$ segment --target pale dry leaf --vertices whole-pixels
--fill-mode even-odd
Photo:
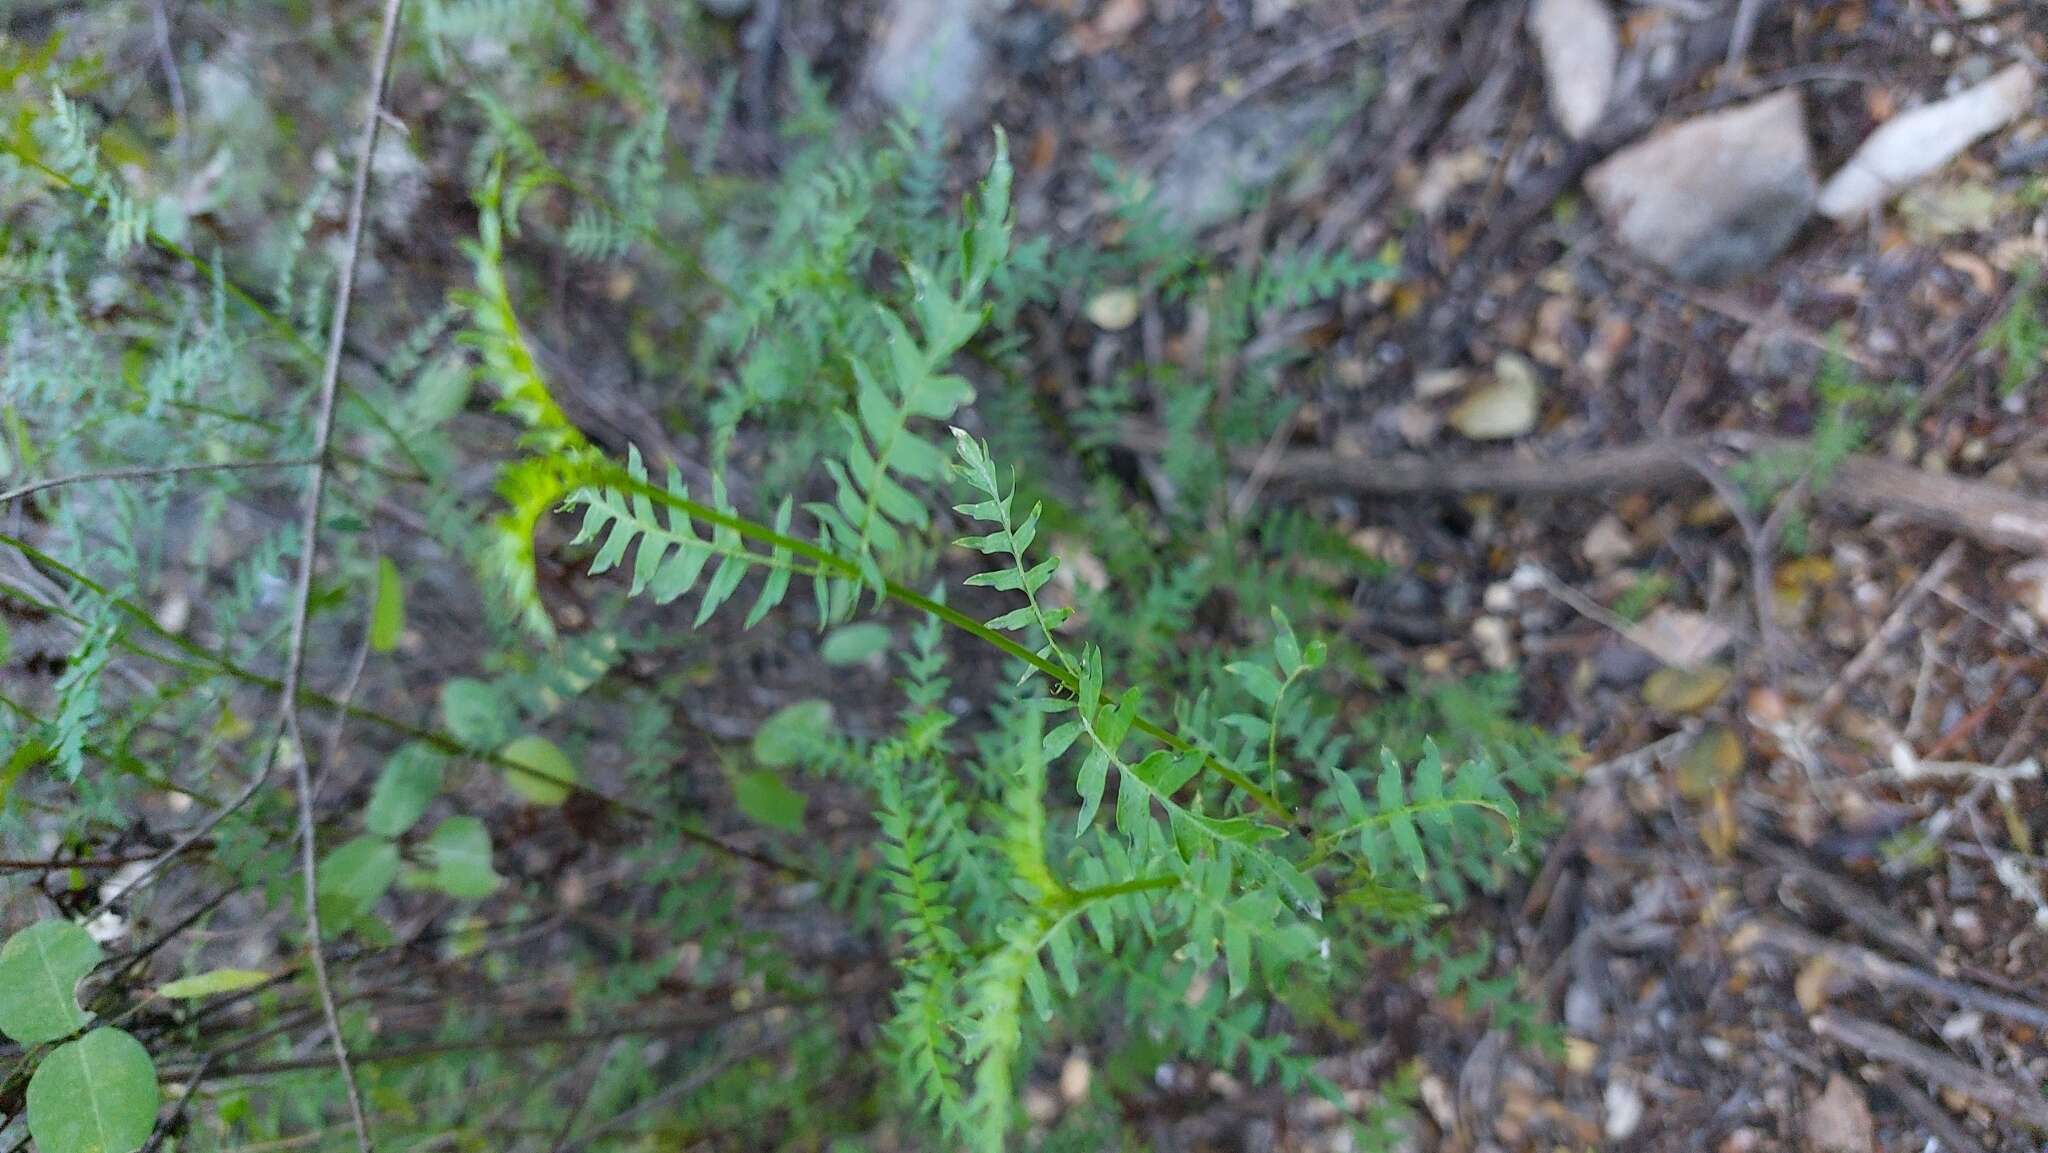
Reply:
[[[1114,332],[1129,328],[1138,318],[1140,304],[1138,292],[1133,288],[1112,288],[1101,292],[1087,302],[1085,312],[1089,320],[1103,330]]]
[[[1815,956],[1807,960],[1801,967],[1794,981],[1795,998],[1802,1010],[1810,1016],[1819,1012],[1826,1007],[1839,974],[1835,965],[1825,957]]]
[[[1675,667],[1690,667],[1709,660],[1720,653],[1734,639],[1734,631],[1730,626],[1702,613],[1660,605],[1627,632],[1629,639],[1664,664]]]
[[[1448,423],[1462,435],[1475,440],[1509,439],[1526,434],[1535,427],[1540,409],[1539,392],[1534,368],[1525,359],[1513,354],[1503,354],[1496,362],[1494,379],[1457,405],[1447,416]]]

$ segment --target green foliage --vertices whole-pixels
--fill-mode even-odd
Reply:
[[[91,1017],[78,1006],[75,995],[76,984],[100,962],[102,950],[81,927],[66,921],[41,921],[13,935],[0,950],[0,1031],[21,1044],[35,1045],[65,1037],[87,1024]]]
[[[415,300],[420,264],[387,229],[369,236],[389,290],[357,296],[306,632],[320,911],[350,1047],[422,1054],[358,1065],[379,1146],[518,1141],[581,1147],[851,1147],[856,1141],[996,1151],[1024,1144],[1023,1087],[1051,1045],[1097,1045],[1137,1064],[1179,1058],[1344,1102],[1314,1071],[1332,996],[1408,958],[1520,1033],[1537,1032],[1507,978],[1432,937],[1433,918],[1524,864],[1563,759],[1556,741],[1515,719],[1516,686],[1500,679],[1389,695],[1339,627],[1353,584],[1385,573],[1310,510],[1239,506],[1227,484],[1227,450],[1267,439],[1289,414],[1279,370],[1301,352],[1267,335],[1274,315],[1323,303],[1389,272],[1346,251],[1216,256],[1173,228],[1135,180],[1105,169],[1118,238],[1104,247],[1016,236],[1006,142],[982,144],[986,178],[953,210],[942,134],[910,123],[852,147],[799,60],[774,176],[721,161],[737,84],[722,28],[684,5],[533,0],[418,0],[399,64],[447,100],[412,140],[474,140],[461,168],[478,205],[464,291]],[[130,124],[99,127],[84,109],[95,66],[52,50],[11,92],[82,86],[18,112],[5,204],[58,230],[0,234],[0,476],[300,458],[310,451],[308,391],[326,341],[333,178],[257,172],[199,210],[205,180],[169,184]],[[38,579],[0,596],[61,635],[62,669],[0,709],[0,837],[113,857],[205,819],[277,752],[277,679],[293,624],[280,597],[305,547],[293,521],[304,473],[284,468],[200,472],[39,493],[14,549]],[[283,1070],[201,1086],[180,1148],[300,1143],[346,1116],[338,1077],[302,1066],[307,982],[218,967],[204,942],[257,934],[284,955],[298,951],[295,799],[267,786],[113,910],[171,935],[73,994],[101,952],[68,920],[36,925],[58,948],[39,985],[0,950],[0,1024],[19,1045],[38,1148],[140,1145],[158,1103],[149,1053]],[[1072,412],[1034,386],[1022,350],[1059,302],[1114,284],[1211,320],[1186,365],[1119,365]],[[584,365],[575,311],[591,281],[627,287],[612,317],[639,393]],[[1168,429],[1159,485],[1135,491],[1106,452],[1134,414]],[[1101,1095],[1063,1139],[1111,1144],[1119,1112]],[[645,401],[649,417],[577,425],[596,397]],[[0,893],[90,907],[96,871],[72,884]],[[1357,1124],[1382,1135],[1413,1086],[1397,1081]],[[230,251],[205,259],[177,246],[190,214]],[[230,141],[197,118],[183,127],[202,157]],[[75,1108],[80,1081],[115,1092],[102,1114]],[[294,149],[331,126],[288,124]]]
[[[172,981],[158,988],[157,996],[169,1000],[192,1000],[242,991],[260,986],[271,980],[271,974],[256,970],[226,968],[217,969]]]
[[[84,929],[67,921],[45,920],[14,934],[0,949],[0,1033],[26,1048],[63,1040],[60,1045],[40,1055],[26,1090],[27,1125],[39,1148],[54,1153],[127,1153],[141,1146],[153,1128],[158,1101],[156,1069],[145,1047],[127,1032],[114,1028],[97,1028],[75,1039],[64,1040],[90,1024],[92,1016],[78,1005],[75,987],[101,961],[101,950]]]
[[[1985,347],[1998,354],[2001,361],[2000,392],[2003,397],[2015,397],[2038,379],[2043,369],[2043,354],[2048,351],[2048,293],[2044,293],[2039,267],[2028,265],[2020,273],[2011,291],[2011,302],[1984,335]]]
[[[545,738],[529,734],[515,739],[499,750],[499,757],[505,765],[505,781],[512,791],[530,803],[543,806],[560,805],[565,801],[578,778],[576,766],[560,748]]]
[[[155,1068],[147,1051],[133,1036],[119,1029],[100,1029],[58,1047],[42,1059],[29,1083],[26,1098],[29,1132],[43,1153],[127,1153],[142,1146],[154,1128],[160,1097]]]

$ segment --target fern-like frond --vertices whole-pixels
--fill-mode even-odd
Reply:
[[[1245,302],[1253,316],[1284,308],[1294,308],[1329,299],[1372,282],[1390,279],[1398,270],[1380,260],[1357,257],[1344,248],[1325,251],[1300,251],[1266,259],[1250,285]]]
[[[1510,851],[1518,841],[1520,810],[1492,763],[1480,757],[1464,762],[1447,781],[1443,759],[1434,741],[1428,741],[1412,775],[1406,775],[1390,750],[1384,750],[1370,803],[1350,772],[1331,772],[1326,796],[1333,797],[1337,818],[1324,832],[1318,846],[1319,857],[1350,845],[1375,876],[1388,877],[1403,865],[1419,882],[1428,879],[1435,863],[1457,861],[1473,855],[1483,836],[1505,830]]]
[[[720,486],[715,484],[708,507],[726,515],[704,537],[681,506],[692,499],[677,470],[671,467],[663,491],[675,500],[659,510],[645,491],[628,491],[616,485],[586,486],[567,496],[568,507],[584,509],[584,521],[574,544],[599,544],[590,571],[595,576],[620,565],[632,553],[632,582],[629,595],[651,594],[658,604],[667,604],[690,592],[709,571],[694,623],[700,626],[733,596],[749,569],[763,569],[768,575],[744,623],[750,628],[783,600],[794,573],[817,574],[817,566],[796,559],[788,548],[777,546],[764,552],[749,548],[732,522],[739,519]],[[646,468],[636,448],[630,448],[626,476],[644,486],[647,480]],[[777,513],[773,528],[778,536],[787,534],[794,505],[786,498]]]

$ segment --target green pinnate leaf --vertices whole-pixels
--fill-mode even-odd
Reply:
[[[832,706],[826,700],[812,699],[794,703],[777,710],[756,730],[752,743],[753,758],[758,765],[767,768],[783,768],[798,764],[807,752],[818,747],[821,737],[830,731],[833,718]]]
[[[67,921],[45,920],[14,934],[0,950],[0,1031],[22,1046],[37,1045],[66,1036],[87,1024],[91,1017],[77,1004],[76,985],[101,961],[101,948],[82,927]]]
[[[443,724],[456,739],[471,748],[488,749],[500,744],[509,735],[513,712],[511,703],[502,691],[492,684],[470,678],[457,678],[445,683],[440,694]]]
[[[317,871],[317,897],[324,933],[337,934],[344,932],[366,918],[391,887],[398,875],[401,861],[399,849],[393,841],[378,836],[362,836],[349,841],[332,850],[320,861]]]
[[[789,787],[778,774],[771,771],[755,771],[737,775],[733,782],[734,799],[742,812],[750,819],[764,826],[794,833],[803,831],[807,798]]]
[[[884,625],[874,622],[862,622],[836,628],[827,637],[820,650],[820,656],[828,665],[841,666],[859,663],[888,650],[892,639],[889,629]]]
[[[503,881],[492,867],[492,847],[489,833],[481,820],[470,815],[447,818],[436,827],[423,846],[430,869],[425,879],[428,884],[458,899],[477,900],[491,895]]]
[[[1275,627],[1274,644],[1276,658],[1282,670],[1290,675],[1304,667],[1303,653],[1297,638],[1285,614],[1276,605],[1270,612]]]
[[[435,749],[423,743],[413,742],[402,746],[387,762],[376,783],[365,811],[365,827],[370,833],[389,838],[399,837],[415,824],[442,788],[445,758]]]
[[[29,1132],[41,1153],[131,1153],[150,1139],[161,1097],[153,1061],[140,1042],[121,1029],[99,1029],[57,1048],[41,1061],[29,1083],[25,1099]]]
[[[1098,748],[1091,751],[1084,761],[1078,776],[1076,785],[1081,804],[1076,824],[1076,836],[1087,831],[1100,808],[1106,787],[1109,762],[1109,753]]]

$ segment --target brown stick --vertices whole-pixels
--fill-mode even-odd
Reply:
[[[1278,453],[1266,470],[1268,486],[1382,496],[1445,496],[1489,492],[1534,496],[1584,496],[1623,490],[1679,490],[1705,485],[1687,460],[1709,450],[1743,449],[1751,452],[1802,451],[1801,442],[1777,437],[1729,434],[1719,437],[1670,438],[1550,460],[1518,452],[1494,452],[1457,460],[1410,454],[1365,458],[1339,457],[1329,451],[1298,449]],[[2048,552],[2048,502],[1979,481],[1936,475],[1874,457],[1854,455],[1840,462],[1816,494],[1822,501],[1855,513],[1895,515],[1994,545],[2029,552]],[[1166,436],[1154,428],[1129,429],[1124,440],[1134,449],[1155,451],[1166,446]],[[1235,454],[1233,464],[1248,470],[1255,464],[1255,454]]]
[[[1813,1017],[1809,1024],[1816,1034],[1858,1051],[1873,1060],[1896,1065],[1936,1085],[1953,1090],[1990,1108],[1995,1113],[2022,1121],[2034,1127],[2048,1129],[2048,1100],[1948,1055],[1932,1049],[1884,1025],[1847,1014],[1824,1014]]]
[[[1879,984],[1908,988],[1933,995],[1959,1006],[2000,1016],[2041,1029],[2048,1029],[2048,1010],[2028,1001],[1985,990],[1963,982],[1951,980],[1896,961],[1860,946],[1829,940],[1781,920],[1759,917],[1750,922],[1762,931],[1752,934],[1752,945],[1808,957],[1819,957],[1832,966]]]

